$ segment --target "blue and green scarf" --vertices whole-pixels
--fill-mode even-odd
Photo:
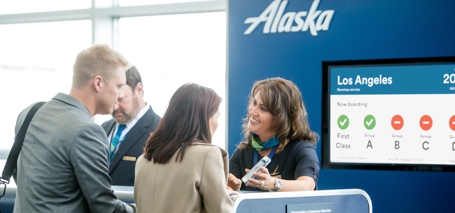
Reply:
[[[277,146],[279,143],[277,134],[265,142],[261,142],[258,135],[252,133],[252,144],[253,148],[257,150],[258,152],[263,150]]]

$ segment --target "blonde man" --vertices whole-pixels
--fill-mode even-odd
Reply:
[[[129,63],[121,54],[105,45],[93,45],[79,53],[73,66],[73,81],[69,95],[59,93],[39,109],[32,120],[28,129],[17,164],[17,191],[14,212],[135,212],[135,207],[126,204],[116,198],[111,189],[111,180],[108,174],[108,141],[103,129],[90,118],[97,114],[110,114],[118,98],[123,96],[121,90],[126,81],[125,70],[129,67]],[[16,128],[17,133],[27,113],[31,107],[27,107],[19,116]]]

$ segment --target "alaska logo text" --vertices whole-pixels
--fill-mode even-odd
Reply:
[[[274,33],[303,32],[311,31],[310,32],[312,36],[317,36],[319,31],[327,31],[329,27],[335,12],[334,10],[326,10],[322,11],[317,9],[321,0],[314,0],[309,10],[310,11],[290,12],[284,13],[288,4],[288,0],[274,0],[260,15],[259,17],[250,17],[246,19],[244,23],[250,25],[244,33],[246,35],[251,34],[261,23],[265,22],[263,30],[263,34]]]

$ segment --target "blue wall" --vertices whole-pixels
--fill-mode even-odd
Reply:
[[[445,56],[455,56],[455,0],[382,0],[378,1],[364,0],[341,1],[337,0],[321,0],[317,9],[321,11],[333,10],[334,14],[327,31],[318,31],[314,37],[309,30],[303,32],[263,33],[264,21],[249,35],[243,34],[251,25],[243,23],[250,17],[258,17],[274,1],[268,0],[228,0],[228,86],[229,114],[228,119],[229,153],[233,152],[236,146],[243,138],[241,131],[241,120],[246,114],[248,94],[254,81],[278,76],[291,80],[297,84],[301,90],[306,104],[312,129],[321,135],[321,93],[322,71],[321,62],[327,60],[345,60]],[[318,189],[334,189],[357,188],[365,190],[372,199],[374,212],[386,213],[397,212],[455,212],[452,202],[455,191],[455,173],[430,172],[380,171],[352,170],[336,170],[322,169]],[[313,0],[289,0],[284,13],[291,12],[310,11]],[[317,151],[321,157],[320,143]]]

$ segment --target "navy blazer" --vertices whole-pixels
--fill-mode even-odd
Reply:
[[[157,127],[161,118],[155,113],[151,107],[150,108],[127,133],[124,139],[121,143],[112,161],[109,166],[109,174],[112,180],[112,185],[132,186],[134,185],[135,171],[135,164],[137,159],[143,152],[146,141],[150,135]],[[112,118],[102,124],[102,126],[108,136],[115,130],[116,123]]]

